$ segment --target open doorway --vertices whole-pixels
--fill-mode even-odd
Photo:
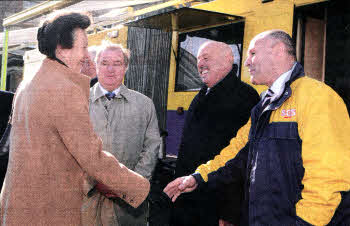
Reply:
[[[350,62],[350,2],[347,0],[338,0],[325,2],[299,7],[295,9],[293,38],[296,42],[297,55],[297,59],[304,67],[306,75],[310,76],[323,82],[330,86],[342,97],[348,108],[348,112],[350,112],[350,72],[349,68]]]
[[[324,81],[325,73],[325,50],[326,42],[327,20],[327,7],[326,3],[319,3],[296,8],[294,16],[294,30],[293,35],[296,41],[296,45],[297,59],[304,67],[305,73],[309,76],[318,80]]]

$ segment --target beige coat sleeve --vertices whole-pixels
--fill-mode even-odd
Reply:
[[[134,207],[138,206],[144,201],[148,194],[150,186],[149,181],[140,175],[130,170],[122,164],[112,155],[107,152],[102,151],[102,142],[95,134],[89,117],[88,108],[88,102],[87,98],[80,89],[65,89],[64,94],[60,96],[58,103],[50,103],[55,110],[55,116],[52,122],[60,135],[68,151],[76,160],[81,167],[88,175],[106,186],[121,198]],[[64,106],[57,106],[61,104]]]

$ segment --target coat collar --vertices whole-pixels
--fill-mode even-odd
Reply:
[[[291,83],[300,78],[304,76],[305,76],[304,70],[301,64],[297,62],[288,81],[286,81],[284,90],[279,98],[270,105],[268,107],[266,110],[275,110],[277,109],[291,96],[292,92],[291,88],[290,87]]]
[[[218,92],[218,89],[221,93],[224,90],[228,90],[228,91],[232,89],[232,87],[235,87],[239,82],[239,80],[237,76],[236,75],[238,66],[234,64],[232,70],[219,82],[213,87],[211,88],[209,94],[208,92],[207,96],[210,96]],[[200,91],[200,95],[205,95],[208,87],[205,84]]]
[[[290,80],[286,82],[286,86],[290,86],[291,83],[295,81],[295,80],[304,76],[305,76],[305,74],[303,66],[298,62],[297,61],[294,69],[291,75]]]
[[[90,97],[92,102],[94,102],[98,99],[106,96],[104,94],[102,91],[99,86],[100,86],[100,83],[98,81],[90,90],[91,97],[90,95]],[[114,97],[119,99],[123,98],[126,100],[128,100],[130,97],[130,92],[128,88],[123,84],[120,86],[120,90],[119,93]]]
[[[90,79],[88,76],[78,73],[74,71],[68,67],[56,61],[49,58],[45,58],[43,61],[42,66],[41,66],[44,71],[52,72],[53,74],[57,74],[58,76],[62,76],[66,79],[70,81],[81,89],[88,99],[89,97],[89,89]]]

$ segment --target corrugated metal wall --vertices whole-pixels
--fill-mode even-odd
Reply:
[[[167,101],[169,74],[169,70],[172,33],[159,30],[134,27],[129,27],[128,32],[127,48],[131,50],[131,57],[128,71],[127,71],[124,84],[129,88],[135,90],[144,94],[152,99],[155,105],[160,129],[166,130],[166,121]]]

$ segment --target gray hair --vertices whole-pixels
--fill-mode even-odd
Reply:
[[[90,56],[93,55],[94,56],[91,60],[95,62],[96,62],[95,57],[96,59],[96,55],[98,48],[98,46],[94,45],[93,46],[89,46],[88,48],[88,52]]]
[[[128,68],[129,63],[130,59],[130,50],[125,48],[120,44],[115,44],[109,41],[105,41],[107,40],[103,41],[101,45],[97,48],[95,60],[96,64],[97,64],[101,54],[102,53],[107,50],[118,50],[122,51],[124,58],[124,63],[127,68]]]
[[[269,30],[266,36],[268,38],[282,42],[285,45],[287,53],[295,59],[296,59],[296,52],[295,45],[290,35],[287,33],[281,30],[271,30],[270,32]]]

